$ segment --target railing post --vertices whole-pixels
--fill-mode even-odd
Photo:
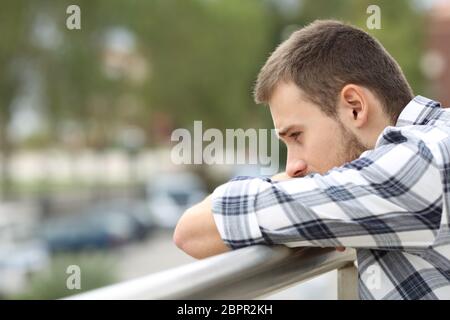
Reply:
[[[343,267],[338,269],[337,274],[337,280],[338,300],[359,300],[358,287],[358,272],[353,262]]]

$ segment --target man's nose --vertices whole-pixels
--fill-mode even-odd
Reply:
[[[289,160],[289,158],[286,167],[286,172],[288,176],[293,177],[300,177],[306,175],[307,169],[307,165],[305,161],[299,159],[295,159]]]

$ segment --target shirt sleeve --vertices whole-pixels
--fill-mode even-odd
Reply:
[[[373,150],[367,151],[359,158],[338,168],[334,168],[324,175],[312,174],[305,177],[276,182],[268,178],[239,177],[215,189],[212,198],[212,211],[219,232],[226,245],[233,249],[256,244],[284,244],[291,247],[304,246],[332,247],[341,246],[359,248],[383,249],[422,248],[432,245],[439,227],[442,214],[442,200],[443,188],[440,171],[433,159],[432,153],[421,139],[407,138],[398,131],[393,131],[385,135],[385,142]]]

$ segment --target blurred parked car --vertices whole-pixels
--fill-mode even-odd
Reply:
[[[147,184],[146,189],[146,195],[149,207],[153,215],[158,226],[165,228],[174,228],[180,217],[186,209],[204,199],[207,195],[206,189],[202,180],[195,174],[188,172],[174,172],[161,174]]]
[[[77,215],[49,220],[44,225],[42,229],[41,235],[48,244],[51,251],[75,251],[87,249],[99,249],[117,246],[134,240],[138,240],[144,238],[154,226],[153,219],[145,203],[122,201],[115,201],[106,203],[100,203],[91,207],[84,213]]]
[[[90,208],[91,212],[110,214],[122,215],[131,221],[132,227],[132,234],[130,239],[139,240],[148,235],[156,226],[156,221],[148,207],[146,201],[134,199],[119,199],[111,201],[96,204]]]
[[[50,260],[50,256],[45,242],[39,241],[36,237],[35,231],[39,220],[39,208],[31,202],[23,201],[21,202],[0,202],[0,296],[17,293],[25,287],[29,279],[29,275],[35,272],[45,269],[48,265]]]
[[[50,264],[50,256],[45,243],[37,240],[11,245],[0,245],[0,294],[9,294],[18,292],[26,287],[29,277],[31,274],[45,269]]]

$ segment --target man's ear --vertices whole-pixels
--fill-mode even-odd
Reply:
[[[360,128],[367,123],[369,110],[368,101],[367,90],[363,87],[356,85],[352,84],[348,84],[343,87],[340,93],[339,97],[340,117],[343,122],[348,125],[352,126],[356,128]]]

